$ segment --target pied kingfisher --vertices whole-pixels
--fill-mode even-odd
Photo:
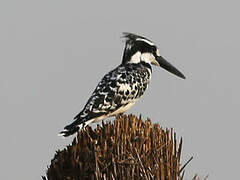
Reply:
[[[161,66],[161,67],[174,74],[181,78],[185,79],[185,76],[178,70],[161,56],[159,51],[155,44],[147,38],[130,33],[123,33],[123,36],[126,40],[125,48],[121,64],[117,67],[105,75],[99,83],[89,99],[86,104],[82,111],[75,117],[75,121],[65,127],[63,131],[59,134],[65,137],[71,135],[75,133],[81,128],[93,122],[96,122],[104,119],[108,117],[123,113],[133,106],[137,100],[141,97],[147,88],[151,78],[152,70],[151,65]]]

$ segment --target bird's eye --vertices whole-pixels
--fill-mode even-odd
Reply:
[[[152,49],[152,53],[155,54],[157,49],[157,48],[153,46]]]

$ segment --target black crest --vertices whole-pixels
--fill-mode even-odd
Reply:
[[[152,41],[142,36],[137,35],[132,33],[124,32],[123,31],[123,36],[122,36],[126,41],[126,43],[133,43],[138,39],[144,39],[150,42]]]
[[[134,54],[138,51],[142,52],[154,52],[156,51],[156,47],[152,41],[142,36],[141,36],[131,33],[124,32],[123,35],[124,40],[125,38],[125,47],[122,62],[124,64],[129,61]]]

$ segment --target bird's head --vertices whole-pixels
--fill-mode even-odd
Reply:
[[[131,63],[140,63],[142,62],[147,63],[153,65],[159,66],[172,73],[181,78],[185,79],[185,76],[178,70],[161,56],[159,50],[155,44],[150,40],[144,37],[140,36],[130,33],[123,33],[123,37],[126,39],[126,43],[124,51],[122,63],[124,64]]]

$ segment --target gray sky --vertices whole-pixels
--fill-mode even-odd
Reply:
[[[158,46],[162,55],[185,74],[188,79],[182,80],[157,67],[154,68],[152,81],[145,95],[128,113],[142,114],[165,127],[173,127],[179,136],[184,137],[183,156],[183,163],[193,155],[194,159],[187,168],[186,180],[191,178],[196,172],[203,176],[210,174],[209,179],[239,179],[239,111],[240,103],[239,66],[240,18],[239,4],[229,1],[206,0],[198,1],[127,1],[123,0],[118,2],[106,1],[87,2],[79,1],[48,0],[36,1],[29,0],[15,1],[1,0],[0,5],[0,107],[0,140],[1,144],[0,163],[0,179],[40,179],[57,149],[61,149],[71,142],[73,138],[61,139],[56,135],[66,125],[71,122],[73,117],[81,110],[98,82],[104,74],[120,64],[124,45],[120,38],[123,31],[136,33],[147,37],[155,42]]]

